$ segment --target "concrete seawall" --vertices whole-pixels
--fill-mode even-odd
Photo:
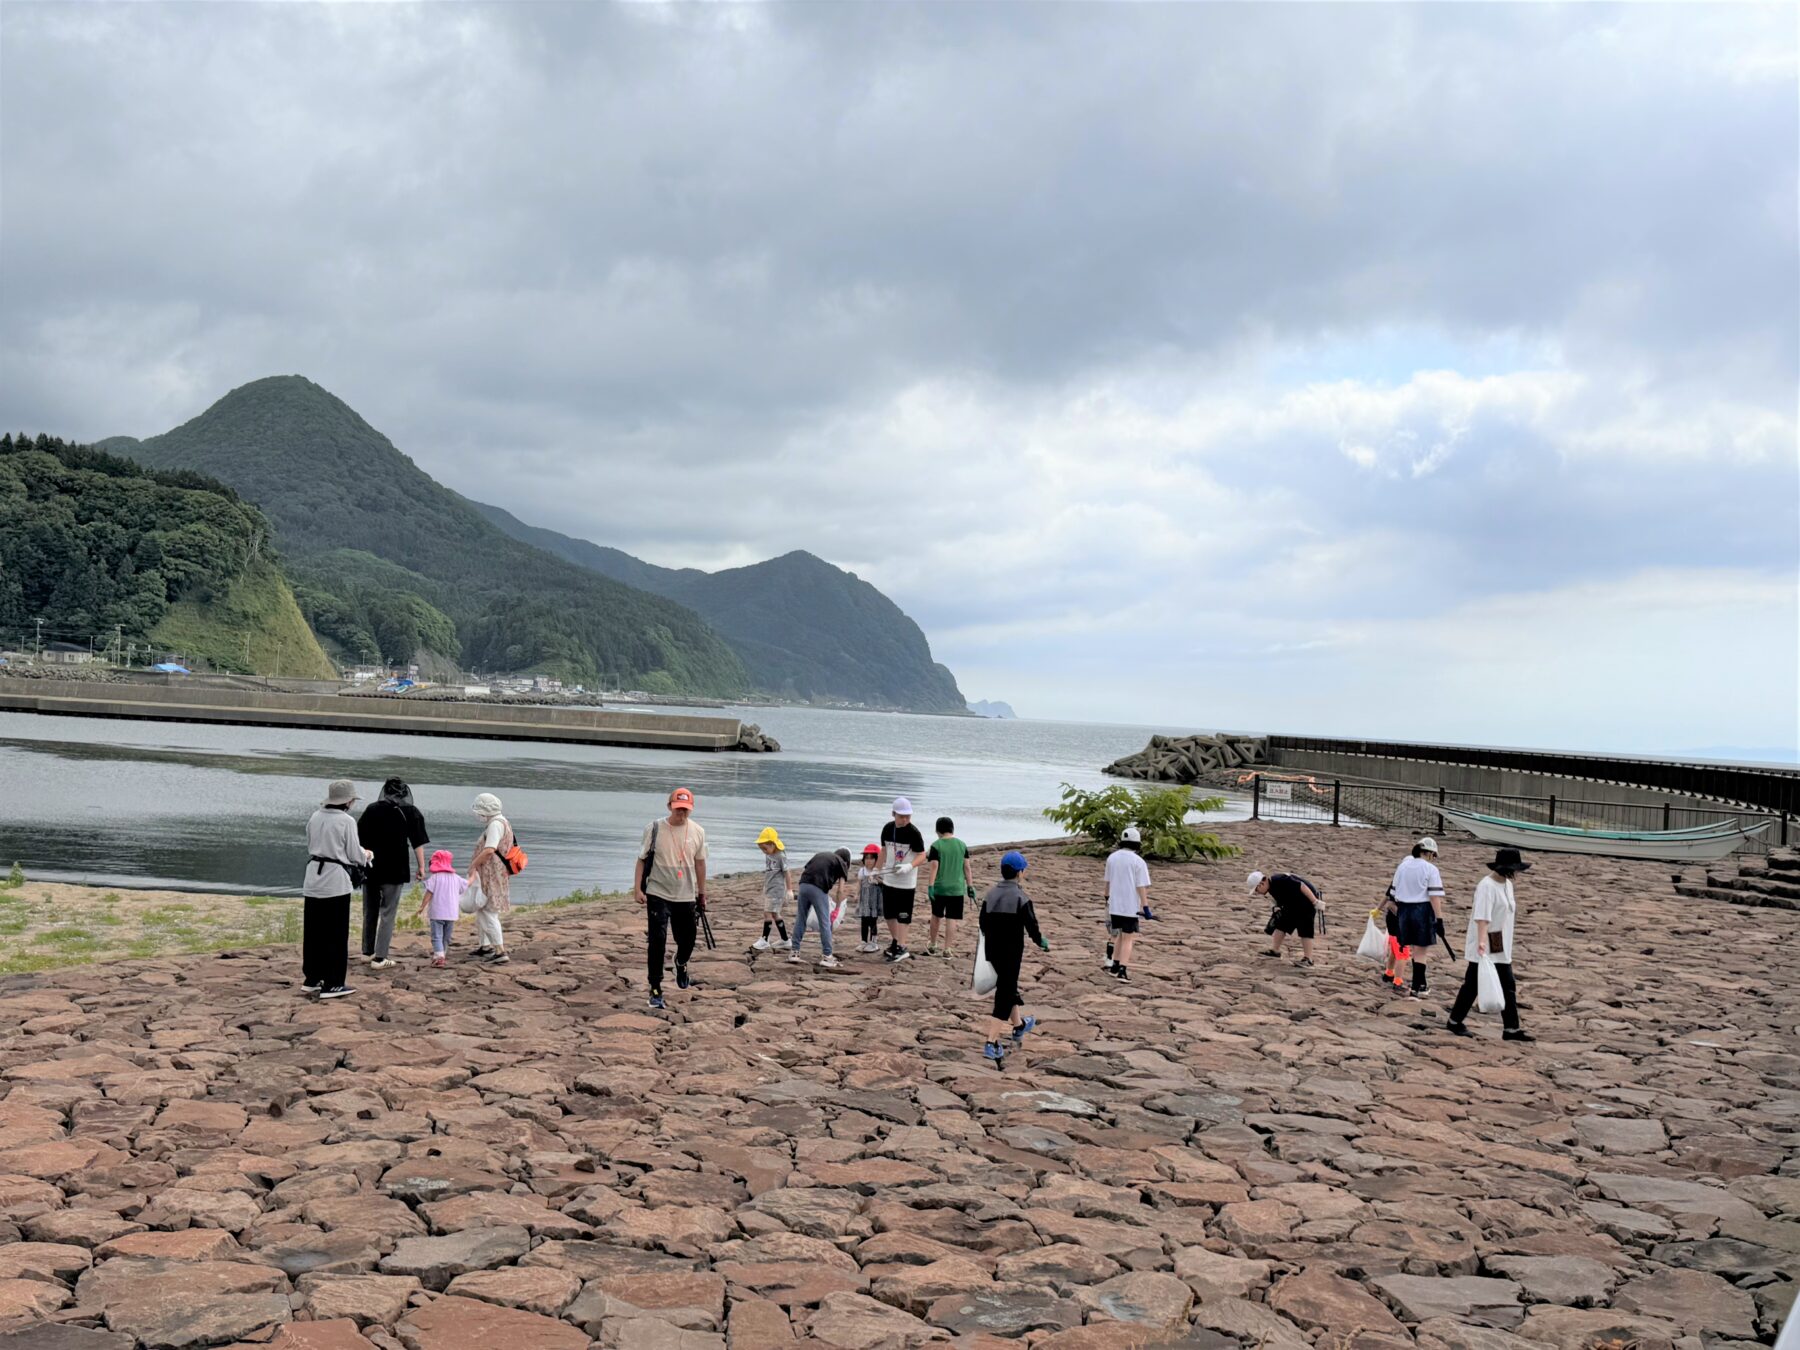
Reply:
[[[0,680],[0,710],[129,719],[298,727],[322,730],[561,742],[614,746],[723,752],[737,747],[742,725],[737,718],[671,715],[577,707],[510,706],[445,703],[409,703],[400,699],[188,687]]]
[[[1753,807],[1776,815],[1800,812],[1800,770],[1471,746],[1341,741],[1271,734],[1267,740],[1269,763],[1285,771],[1462,793],[1586,800],[1641,806],[1711,802]]]

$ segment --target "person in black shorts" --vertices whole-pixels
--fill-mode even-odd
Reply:
[[[1251,895],[1267,895],[1274,901],[1275,912],[1270,922],[1271,944],[1262,954],[1269,957],[1278,957],[1285,939],[1290,934],[1298,934],[1302,945],[1302,958],[1298,964],[1309,968],[1314,965],[1313,953],[1319,913],[1319,888],[1294,874],[1251,872],[1245,881]]]
[[[891,939],[884,958],[891,964],[911,958],[906,943],[914,906],[918,866],[925,854],[926,844],[919,829],[912,822],[912,805],[906,797],[898,797],[893,803],[891,820],[884,826],[880,836],[883,909]]]
[[[1007,1038],[1017,1047],[1037,1024],[1037,1019],[1025,1013],[1019,979],[1024,943],[1027,936],[1046,953],[1051,949],[1041,932],[1032,903],[1017,881],[1028,865],[1025,856],[1016,850],[1005,853],[1000,862],[1002,880],[985,894],[978,920],[987,956],[997,978],[987,1040],[984,1045],[984,1058],[999,1063],[1007,1054]]]

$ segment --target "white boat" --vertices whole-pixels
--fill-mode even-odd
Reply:
[[[1768,819],[1748,825],[1732,820],[1683,830],[1661,831],[1596,830],[1512,820],[1445,805],[1433,809],[1483,841],[1529,850],[1668,861],[1715,861],[1725,858],[1750,839],[1767,830],[1774,822]]]

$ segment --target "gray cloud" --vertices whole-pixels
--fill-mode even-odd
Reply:
[[[1128,589],[1143,595],[1144,622],[1179,627],[1192,585],[1212,587],[1193,661],[1283,645],[1267,626],[1309,629],[1673,568],[1794,573],[1793,406],[1800,355],[1795,44],[1785,7],[1099,6],[72,6],[14,1],[1,10],[0,403],[13,424],[85,437],[162,430],[247,378],[299,370],[336,391],[445,482],[478,497],[499,469],[520,515],[669,561],[715,566],[807,545],[892,590],[957,659],[1004,682],[1008,658],[984,637],[1022,619],[1071,635]],[[1169,716],[1167,695],[1121,688],[1120,705]],[[1337,649],[1298,643],[1313,670]]]

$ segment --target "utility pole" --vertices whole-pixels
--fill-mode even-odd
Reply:
[[[42,649],[42,629],[44,621],[41,617],[35,620],[37,628],[36,637],[36,649],[34,659],[34,663],[41,663]]]

